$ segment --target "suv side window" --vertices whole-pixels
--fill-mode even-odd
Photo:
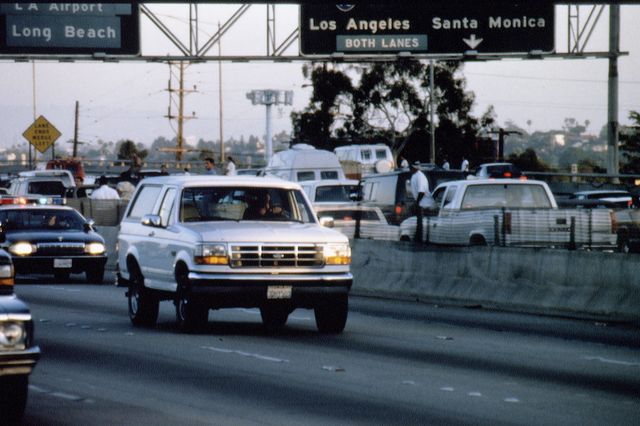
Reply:
[[[146,185],[141,188],[133,202],[131,209],[129,210],[128,217],[133,218],[142,218],[145,214],[149,214],[153,213],[153,208],[162,188],[161,186],[150,185]]]

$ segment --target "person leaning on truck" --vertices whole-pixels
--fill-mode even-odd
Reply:
[[[423,215],[423,209],[430,209],[435,207],[435,202],[429,190],[429,186],[428,181],[424,173],[420,169],[420,161],[415,161],[411,166],[411,189],[415,202],[414,206],[417,221],[415,241],[420,242],[422,241],[423,233],[423,223],[422,219]]]

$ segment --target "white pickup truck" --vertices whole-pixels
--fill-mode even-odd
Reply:
[[[344,329],[348,312],[348,296],[352,283],[350,269],[351,251],[347,237],[338,232],[321,226],[299,184],[278,179],[241,176],[167,176],[144,179],[138,186],[121,222],[118,238],[118,282],[128,288],[129,317],[134,325],[150,326],[156,323],[160,301],[167,300],[175,302],[177,326],[186,331],[200,328],[207,322],[209,310],[232,307],[258,307],[266,329],[275,330],[284,326],[290,313],[297,308],[314,309],[317,328],[325,333],[340,333]]]
[[[436,244],[453,245],[487,245],[537,247],[554,247],[614,249],[616,245],[616,232],[613,211],[606,209],[558,209],[554,196],[545,182],[532,180],[500,179],[449,181],[438,186],[433,193],[438,209],[435,215],[426,214],[423,218],[423,241]],[[411,240],[415,238],[417,221],[415,216],[403,221],[400,231],[401,240]]]

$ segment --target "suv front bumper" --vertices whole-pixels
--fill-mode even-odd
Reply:
[[[192,295],[201,300],[206,301],[208,305],[216,308],[229,307],[251,307],[260,306],[270,300],[268,296],[268,287],[291,287],[291,296],[284,299],[274,299],[300,307],[312,307],[326,299],[342,295],[347,295],[352,287],[353,277],[351,273],[329,274],[239,274],[235,275],[223,274],[206,274],[189,272],[190,291]]]

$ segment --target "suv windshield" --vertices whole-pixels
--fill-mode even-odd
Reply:
[[[243,220],[258,221],[293,221],[306,223],[314,221],[312,211],[306,203],[300,191],[280,188],[242,187],[194,187],[184,189],[180,202],[179,221],[186,222],[219,221],[230,220],[239,221]]]

